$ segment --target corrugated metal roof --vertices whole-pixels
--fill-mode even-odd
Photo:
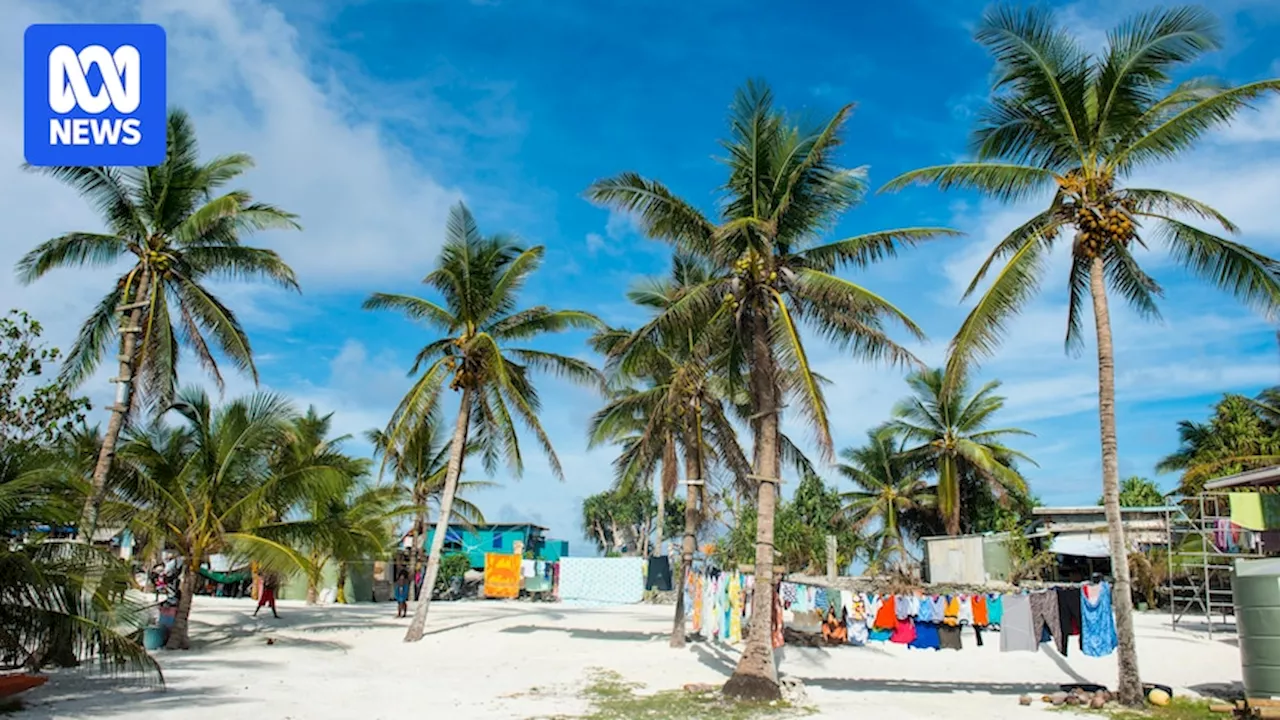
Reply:
[[[1203,486],[1207,490],[1211,490],[1245,486],[1267,486],[1280,484],[1280,464],[1268,467],[1247,471],[1224,477],[1208,482]]]

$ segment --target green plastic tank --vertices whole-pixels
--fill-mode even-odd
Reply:
[[[1280,558],[1257,560],[1236,560],[1232,581],[1235,614],[1244,685],[1247,696],[1261,698],[1280,697]]]

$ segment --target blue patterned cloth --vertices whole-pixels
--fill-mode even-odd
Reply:
[[[644,558],[588,558],[566,557],[560,559],[560,598],[563,602],[586,604],[633,604],[643,600],[645,562]]]
[[[1081,641],[1082,652],[1087,656],[1098,657],[1108,655],[1116,649],[1118,642],[1111,602],[1111,590],[1108,583],[1104,582],[1094,588],[1097,598],[1090,602],[1089,595],[1082,590],[1081,607],[1082,614]]]

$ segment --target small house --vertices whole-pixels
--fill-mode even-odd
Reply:
[[[926,581],[932,584],[980,586],[1008,580],[1011,567],[1007,533],[983,533],[958,536],[938,536],[921,538],[924,549],[924,573]]]
[[[468,555],[472,569],[483,569],[485,553],[512,554],[518,552],[527,556],[531,553],[533,558],[553,562],[569,554],[568,541],[547,538],[548,528],[530,523],[515,523],[481,524],[470,526],[455,523],[450,525],[446,533],[444,544],[444,554],[461,553]],[[435,524],[429,524],[423,542],[424,550],[429,550],[435,534]],[[411,545],[412,535],[405,537],[405,546]]]

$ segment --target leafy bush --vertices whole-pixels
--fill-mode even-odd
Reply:
[[[454,579],[463,577],[470,568],[470,561],[467,555],[460,553],[451,553],[442,557],[435,584],[434,593],[442,593],[447,589]]]

